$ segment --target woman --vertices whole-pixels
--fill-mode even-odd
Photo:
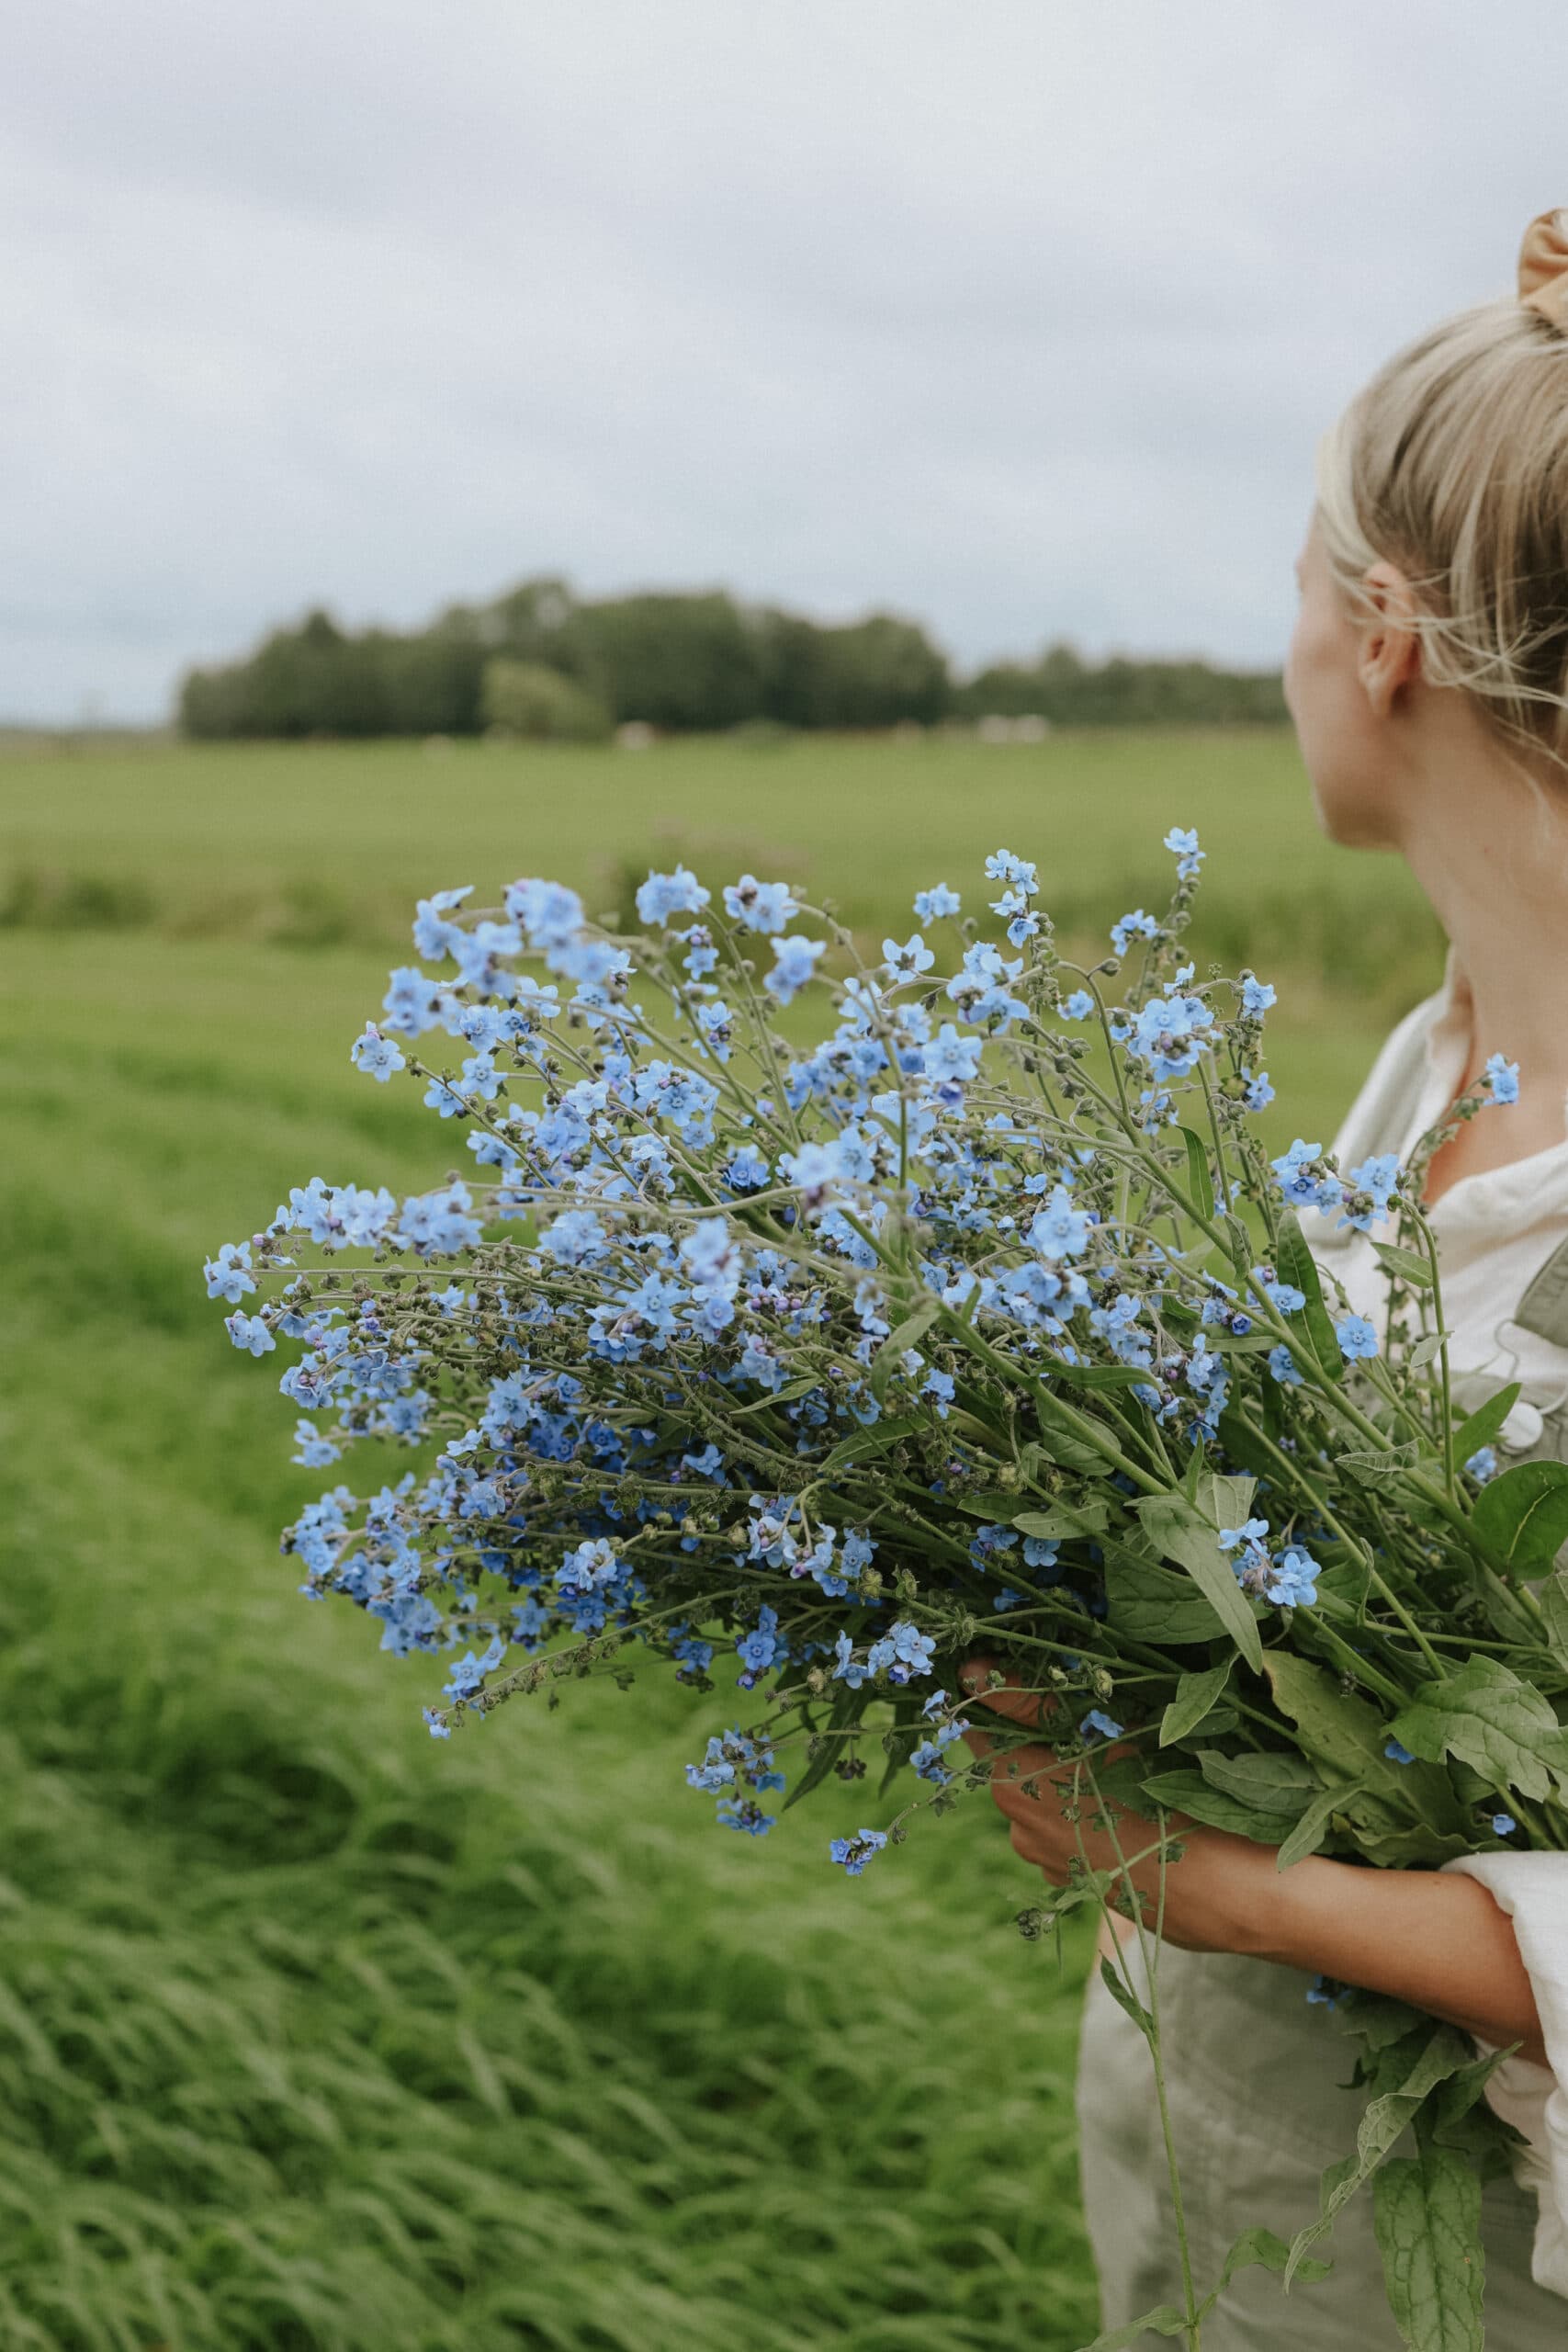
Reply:
[[[1285,685],[1322,827],[1338,843],[1400,853],[1435,909],[1450,943],[1443,987],[1397,1025],[1335,1141],[1343,1165],[1374,1150],[1407,1151],[1498,1049],[1520,1066],[1518,1103],[1465,1125],[1431,1159],[1425,1195],[1441,1252],[1456,1394],[1469,1405],[1517,1377],[1524,1393],[1502,1435],[1512,1458],[1568,1457],[1568,209],[1533,221],[1521,248],[1518,295],[1449,320],[1386,364],[1323,444],[1316,509],[1297,567],[1301,596]],[[1515,2044],[1488,2094],[1528,2137],[1516,2171],[1484,2191],[1487,2339],[1505,2352],[1568,2345],[1568,1856],[1503,1853],[1426,1871],[1376,1871],[1315,1856],[1279,1873],[1271,1849],[1195,1826],[1168,1877],[1159,1974],[1163,2047],[1197,2291],[1216,2282],[1227,2246],[1254,2222],[1288,2236],[1316,2213],[1321,2168],[1351,2150],[1364,2095],[1348,2088],[1352,2056],[1329,2004],[1307,1999],[1320,1975],[1389,1994],[1462,2027],[1489,2047]],[[1078,2086],[1084,2196],[1109,2328],[1182,2295],[1166,2164],[1144,2041],[1095,1977],[1086,2010]],[[1242,2273],[1202,2329],[1205,2352],[1397,2347],[1365,2192],[1336,2223],[1331,2279],[1281,2295],[1275,2277]],[[998,1773],[992,1785],[1020,1854],[1059,1881],[1077,1847],[1056,1803]],[[1313,1248],[1355,1309],[1386,1325],[1386,1289],[1366,1237],[1320,1215]],[[1031,1724],[1032,1702],[1001,1690],[986,1702]],[[1044,1748],[1023,1751],[1025,1770],[1050,1766]],[[965,1678],[983,1697],[984,1659]]]

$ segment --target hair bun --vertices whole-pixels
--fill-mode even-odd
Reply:
[[[1561,332],[1568,333],[1568,209],[1555,209],[1540,214],[1527,228],[1520,247],[1517,269],[1518,294],[1522,304],[1539,312]]]

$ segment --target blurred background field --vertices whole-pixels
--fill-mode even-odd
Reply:
[[[347,1045],[378,1001],[417,893],[540,871],[623,907],[647,862],[685,856],[714,882],[747,866],[828,893],[867,939],[909,931],[912,890],[944,878],[979,904],[982,855],[1000,843],[1039,860],[1046,901],[1089,948],[1125,907],[1164,903],[1167,826],[1196,824],[1210,854],[1197,944],[1277,981],[1268,1136],[1329,1136],[1390,1019],[1438,978],[1438,941],[1402,869],[1323,842],[1287,735],[1100,735],[998,748],[966,741],[663,745],[645,753],[468,746],[41,749],[0,759],[0,1052],[4,1052],[6,1365],[0,1916],[0,2344],[79,2352],[959,2352],[1012,2343],[1066,2352],[1094,2332],[1093,2299],[1077,2214],[1069,2083],[1084,1954],[1025,1945],[1009,1922],[1037,1894],[987,1807],[963,1807],[860,1883],[829,1873],[824,1849],[859,1800],[818,1796],[761,1844],[720,1833],[680,1771],[725,1708],[654,1682],[504,1714],[437,1747],[419,1720],[429,1669],[378,1658],[372,1626],[299,1600],[275,1532],[324,1480],[288,1464],[293,1418],[268,1369],[234,1355],[199,1279],[202,1255],[260,1223],[293,1181],[434,1182],[461,1153],[407,1091],[353,1073]]]

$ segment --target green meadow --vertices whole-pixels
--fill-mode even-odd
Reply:
[[[962,2352],[1010,2343],[1071,2352],[1096,2325],[1077,2199],[1071,2086],[1083,1951],[1025,1944],[1010,1921],[1038,1893],[988,1806],[964,1805],[852,1884],[826,1863],[844,1795],[802,1805],[764,1844],[719,1832],[680,1770],[727,1709],[656,1680],[513,1707],[438,1746],[420,1722],[431,1669],[379,1657],[365,1620],[300,1600],[276,1532],[326,1480],[289,1464],[292,1419],[271,1370],[233,1353],[199,1278],[202,1254],[254,1228],[293,1181],[430,1183],[454,1154],[412,1088],[376,1088],[346,1058],[423,890],[547,872],[619,907],[649,858],[795,878],[869,939],[910,929],[913,889],[944,878],[978,905],[982,855],[1000,843],[1035,858],[1066,935],[1094,954],[1114,915],[1168,889],[1168,825],[1196,824],[1210,854],[1199,944],[1276,979],[1269,1141],[1329,1134],[1391,1018],[1438,980],[1436,938],[1401,869],[1325,843],[1287,737],[1084,736],[996,749],[968,741],[667,745],[644,754],[468,747],[46,750],[0,758],[0,1068],[6,1326],[0,1746],[0,2345],[18,2352]]]

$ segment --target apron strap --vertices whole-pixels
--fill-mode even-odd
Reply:
[[[1568,1351],[1568,1238],[1563,1239],[1529,1283],[1510,1318],[1512,1322]]]

